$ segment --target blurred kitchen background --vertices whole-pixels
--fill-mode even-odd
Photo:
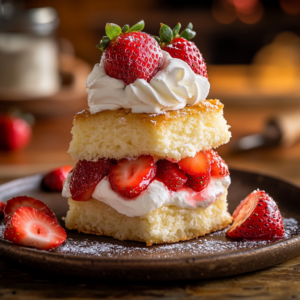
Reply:
[[[112,1],[92,0],[0,0],[0,114],[11,113],[31,120],[32,128],[28,144],[16,149],[0,152],[0,183],[18,177],[45,171],[64,164],[75,164],[67,153],[73,114],[87,107],[87,99],[85,91],[85,80],[95,63],[99,62],[102,53],[95,47],[105,33],[104,29],[107,22],[113,22],[121,26],[128,24],[132,25],[141,20],[145,20],[145,31],[157,36],[161,22],[173,27],[179,22],[185,27],[191,21],[197,34],[193,40],[197,45],[206,61],[211,88],[209,98],[219,98],[225,105],[225,116],[232,128],[233,138],[229,144],[218,149],[221,155],[231,167],[264,173],[283,178],[300,184],[300,145],[299,141],[300,134],[300,0],[192,0],[188,1],[168,0],[116,0]],[[3,135],[0,122],[0,141]]]

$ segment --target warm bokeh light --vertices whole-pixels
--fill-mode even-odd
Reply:
[[[285,12],[289,14],[296,15],[296,14],[300,14],[300,1],[298,0],[280,0],[280,5]]]
[[[229,24],[233,22],[237,17],[236,15],[234,6],[227,0],[215,0],[213,3],[212,8],[212,12],[215,19],[219,22],[223,24]]]
[[[242,9],[241,10],[237,9],[237,15],[239,19],[243,22],[247,24],[252,24],[256,23],[262,18],[263,14],[263,7],[261,3],[257,1],[254,6],[249,7],[249,9],[246,9],[245,7]]]
[[[212,11],[213,15],[217,21],[223,24],[230,24],[238,18],[243,22],[247,24],[253,24],[257,22],[262,18],[263,14],[263,7],[259,0],[216,0],[213,2]]]

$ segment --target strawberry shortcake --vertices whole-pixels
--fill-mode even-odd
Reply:
[[[231,135],[226,121],[223,116],[223,104],[218,100],[206,100],[210,87],[205,63],[199,50],[190,40],[195,34],[191,23],[180,33],[179,22],[173,30],[161,23],[160,37],[153,37],[143,32],[144,22],[142,21],[131,27],[125,25],[122,29],[114,24],[106,24],[106,35],[98,46],[103,52],[100,63],[96,65],[87,80],[88,108],[75,116],[69,152],[78,162],[64,183],[63,196],[69,198],[69,210],[65,219],[67,228],[77,230],[84,233],[111,236],[120,240],[130,240],[146,242],[148,246],[158,243],[170,243],[195,238],[226,227],[231,223],[232,219],[227,210],[227,192],[230,182],[229,170],[225,162],[213,149],[229,141]]]

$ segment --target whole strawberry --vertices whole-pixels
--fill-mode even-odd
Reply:
[[[231,238],[262,239],[280,238],[284,237],[284,230],[282,217],[275,201],[265,192],[257,190],[253,192],[243,201],[241,203],[233,214],[234,222],[227,232],[227,236]]]
[[[155,37],[159,43],[162,49],[170,54],[173,58],[177,58],[182,60],[186,62],[196,74],[200,75],[204,77],[208,78],[206,65],[201,53],[194,43],[190,41],[197,33],[191,29],[194,29],[192,23],[189,23],[185,30],[179,33],[181,26],[180,22],[172,29],[165,24],[161,24],[160,32],[159,34],[161,38]]]
[[[0,150],[7,151],[20,150],[24,148],[29,144],[31,137],[32,133],[30,125],[26,121],[21,118],[9,115],[0,115]]]
[[[63,183],[72,169],[72,167],[67,165],[55,169],[46,174],[43,179],[42,184],[43,187],[50,191],[57,192],[61,192],[63,188]]]
[[[104,52],[104,56],[103,61],[106,74],[111,77],[122,80],[127,85],[135,82],[136,79],[143,79],[149,82],[158,72],[163,62],[163,54],[157,42],[151,35],[141,32],[140,32],[144,27],[144,21],[140,21],[131,28],[127,25],[124,26],[122,30],[117,24],[109,23],[105,27],[107,36],[104,36],[97,47]]]

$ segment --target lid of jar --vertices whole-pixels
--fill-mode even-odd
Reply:
[[[0,0],[0,32],[23,33],[31,33],[39,35],[49,35],[55,31],[59,24],[59,18],[57,12],[54,8],[50,7],[46,7],[26,10],[24,9],[16,9],[14,6],[3,3],[2,6]]]

